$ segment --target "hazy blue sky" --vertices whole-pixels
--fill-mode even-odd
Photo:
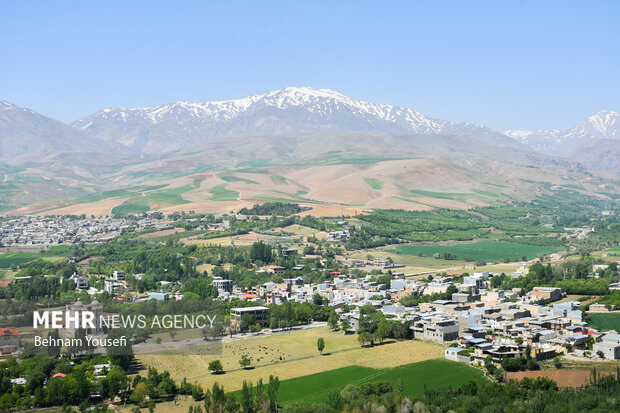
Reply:
[[[289,86],[306,86],[335,89],[354,98],[412,107],[428,115],[450,120],[482,123],[499,130],[514,129],[565,128],[602,109],[620,110],[620,1],[370,1],[262,1],[176,2],[136,1],[0,1],[0,98],[65,121],[74,120],[104,107],[135,107],[150,106],[176,100],[203,101],[236,98]]]

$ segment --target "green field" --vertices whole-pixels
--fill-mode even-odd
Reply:
[[[272,175],[271,178],[272,182],[277,185],[287,185],[288,183],[286,179],[282,176],[276,175]]]
[[[231,173],[227,173],[229,174],[224,174],[220,175],[220,179],[221,179],[227,182],[243,182],[249,184],[253,184],[258,185],[259,183],[255,181],[239,177],[236,176]]]
[[[365,178],[365,181],[372,189],[379,190],[383,188],[384,182],[378,179],[372,178]]]
[[[216,201],[233,201],[238,199],[239,192],[232,190],[227,189],[225,184],[222,184],[215,186],[208,191],[214,196],[209,200]]]
[[[149,211],[150,207],[147,201],[143,201],[139,200],[138,201],[130,200],[125,200],[122,204],[115,207],[110,212],[115,215],[123,215],[131,213],[137,213]]]
[[[620,313],[588,313],[588,325],[598,330],[606,331],[607,330],[613,330],[620,331]]]
[[[456,388],[463,384],[473,380],[480,385],[486,382],[481,372],[467,365],[442,359],[434,359],[392,368],[378,369],[356,366],[351,366],[325,372],[282,381],[279,388],[278,401],[284,404],[296,402],[302,404],[312,404],[326,401],[328,394],[333,391],[340,391],[348,384],[360,384],[376,382],[389,382],[396,385],[400,379],[402,383],[404,394],[410,397],[422,395],[426,389],[433,389]]]
[[[53,246],[44,254],[38,252],[38,250],[33,250],[33,252],[8,252],[0,255],[0,268],[3,269],[9,268],[14,265],[17,266],[37,259],[41,259],[50,261],[54,261],[62,259],[67,255],[69,248],[68,246]]]
[[[36,253],[13,252],[10,252],[0,255],[0,268],[9,268],[13,265],[17,266],[24,263],[28,262],[40,257],[40,255]]]
[[[521,256],[525,256],[529,259],[535,258],[538,254],[545,253],[551,253],[563,250],[563,248],[542,246],[536,246],[500,241],[492,241],[491,240],[468,243],[462,243],[447,245],[400,245],[392,249],[385,250],[386,252],[409,255],[417,255],[420,253],[426,257],[432,257],[436,253],[442,254],[446,252],[456,255],[457,260],[466,260],[467,257],[472,261],[483,260],[489,262],[502,261],[506,258],[521,260]]]
[[[127,192],[124,196],[130,197],[120,205],[113,208],[111,212],[116,215],[122,215],[130,213],[137,213],[149,211],[153,205],[154,208],[166,206],[170,206],[188,203],[182,196],[182,194],[196,188],[190,184],[179,187],[160,190],[161,186],[152,186],[134,187],[138,192]],[[156,191],[150,191],[153,189],[159,189]]]

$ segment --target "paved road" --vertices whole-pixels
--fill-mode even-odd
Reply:
[[[133,350],[135,354],[144,354],[150,352],[154,352],[178,349],[181,348],[192,345],[208,345],[214,343],[213,341],[207,341],[202,338],[192,338],[180,341],[156,343],[140,343],[133,346]],[[327,322],[314,322],[309,325],[296,326],[292,329],[286,329],[262,330],[261,332],[253,333],[244,333],[234,334],[232,337],[229,335],[222,337],[221,343],[226,343],[257,337],[279,334],[288,333],[292,331],[299,331],[314,328],[324,327],[327,326]]]

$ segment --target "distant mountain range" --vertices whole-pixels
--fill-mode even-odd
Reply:
[[[93,139],[74,128],[59,121],[44,116],[32,110],[16,106],[8,102],[0,101],[0,157],[5,158],[31,153],[47,153],[61,151],[73,151],[79,149],[88,148],[92,151],[102,152],[109,151],[111,146],[97,139]]]
[[[620,113],[607,110],[603,110],[581,122],[571,129],[563,130],[548,130],[532,131],[510,130],[505,132],[506,135],[519,141],[537,151],[543,153],[558,155],[568,155],[579,147],[593,140],[600,139],[616,140],[620,141]]]
[[[457,123],[430,117],[410,108],[355,100],[332,90],[290,87],[284,89],[234,100],[199,103],[175,102],[148,108],[129,109],[107,108],[68,125],[7,102],[0,102],[0,159],[32,153],[49,153],[61,151],[80,151],[121,153],[131,155],[154,155],[176,151],[190,146],[223,138],[258,136],[290,136],[313,132],[341,131],[382,132],[397,135],[429,135],[468,136],[484,144],[566,157],[583,163],[584,167],[620,173],[620,166],[616,161],[620,156],[620,114],[612,111],[602,111],[568,130],[528,131],[512,130],[500,133],[482,125],[467,123]]]
[[[72,123],[73,127],[101,140],[120,143],[134,153],[146,154],[159,153],[183,148],[189,145],[222,137],[249,136],[266,136],[334,130],[346,131],[385,132],[393,134],[432,134],[467,135],[488,144],[525,148],[521,144],[509,139],[504,135],[481,125],[465,123],[455,123],[429,117],[413,109],[355,100],[332,90],[290,87],[260,95],[255,95],[235,100],[203,103],[175,102],[149,108],[129,109],[105,109]]]

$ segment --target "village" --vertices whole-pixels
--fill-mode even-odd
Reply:
[[[357,330],[360,320],[359,306],[372,305],[389,319],[408,322],[413,333],[413,338],[441,343],[459,344],[445,349],[445,358],[456,361],[483,363],[488,356],[498,365],[506,358],[524,357],[527,347],[536,360],[543,360],[566,354],[584,359],[620,359],[620,335],[613,331],[603,334],[588,327],[578,301],[561,300],[566,296],[559,287],[536,287],[524,297],[519,297],[517,291],[506,291],[490,288],[490,280],[495,274],[487,272],[475,272],[471,275],[449,274],[445,276],[436,276],[425,282],[409,279],[403,274],[394,274],[389,286],[372,281],[372,276],[362,280],[336,274],[333,283],[305,285],[301,277],[285,279],[284,284],[264,283],[252,291],[241,291],[235,288],[229,280],[214,279],[223,299],[234,297],[255,302],[258,306],[231,310],[231,317],[239,319],[244,313],[251,313],[260,324],[266,321],[270,305],[293,301],[300,302],[311,301],[316,293],[330,301],[329,305],[335,307],[341,324],[345,319],[351,330]],[[421,303],[415,307],[408,307],[399,303],[402,298],[446,293],[455,289],[450,298]],[[342,311],[345,306],[353,309]],[[600,311],[608,311],[602,305]],[[594,304],[590,309],[596,311]]]
[[[489,359],[498,365],[507,358],[525,357],[526,352],[537,361],[566,356],[582,360],[620,359],[620,335],[613,330],[602,333],[588,326],[583,312],[579,309],[581,302],[568,299],[560,287],[537,287],[520,297],[521,289],[503,290],[491,287],[491,280],[500,274],[484,271],[476,271],[471,274],[446,273],[425,277],[415,277],[391,271],[400,267],[387,260],[380,258],[370,261],[339,259],[341,264],[369,270],[388,270],[388,284],[384,275],[380,282],[375,274],[356,278],[337,270],[329,271],[334,281],[306,284],[302,276],[283,278],[281,283],[268,281],[248,290],[235,286],[232,280],[214,276],[212,283],[218,292],[218,300],[243,302],[248,306],[232,308],[229,314],[238,333],[244,316],[250,316],[253,325],[268,328],[270,306],[294,303],[315,302],[318,296],[336,310],[339,325],[345,324],[349,330],[356,331],[360,323],[360,307],[372,306],[390,320],[409,323],[412,338],[448,345],[445,351],[445,359],[482,364]],[[154,300],[163,301],[184,299],[178,288],[172,292],[177,283],[161,282],[161,290],[133,295],[128,304]],[[110,279],[105,280],[105,291],[111,296],[123,301],[127,286],[124,271],[115,271]],[[74,275],[77,288],[87,290],[91,296],[103,292],[89,286],[85,277]],[[277,265],[264,265],[256,271],[280,276],[285,273],[285,268]],[[590,311],[610,311],[605,306],[592,303]],[[298,256],[298,250],[283,250],[287,256]],[[409,299],[419,299],[417,306],[404,305]],[[292,271],[301,271],[305,267],[301,264],[293,267]],[[444,298],[431,301],[423,299],[430,296]],[[608,286],[614,290],[620,290],[618,283]],[[516,272],[513,277],[523,276],[523,269]]]
[[[110,241],[125,232],[129,232],[141,229],[153,228],[160,222],[156,215],[152,215],[139,219],[115,218],[107,216],[97,218],[93,216],[89,218],[85,216],[76,217],[64,216],[51,217],[47,216],[22,216],[1,222],[0,231],[0,246],[36,246],[47,247],[55,245],[71,245],[78,242],[91,243],[97,243]]]

